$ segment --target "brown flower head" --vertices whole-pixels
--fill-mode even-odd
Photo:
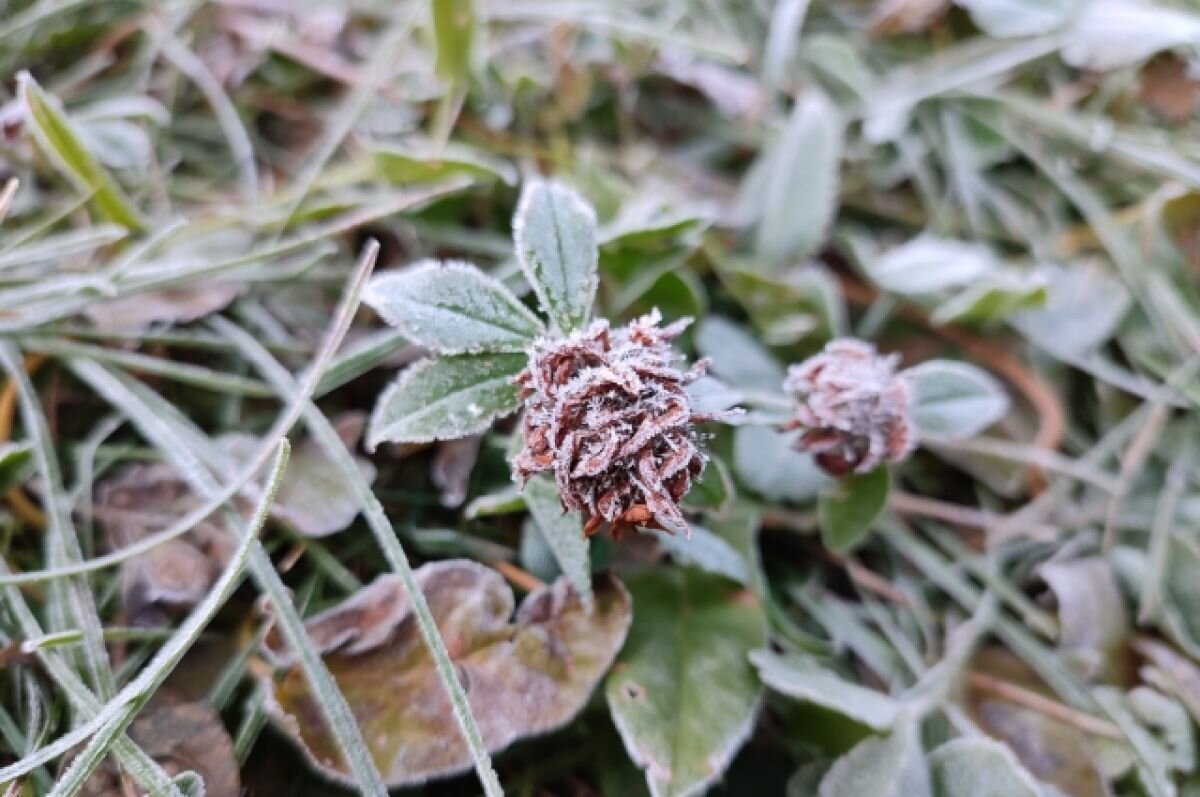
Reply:
[[[840,476],[852,471],[865,474],[884,461],[897,462],[906,459],[916,445],[917,435],[912,416],[912,392],[908,381],[896,371],[898,355],[879,356],[872,345],[855,339],[839,339],[829,342],[821,353],[789,368],[783,388],[795,401],[794,416],[783,428],[803,430],[796,443],[797,449],[813,454],[818,465],[831,475]]]
[[[538,341],[531,351],[529,365],[515,378],[525,404],[523,420],[524,446],[513,462],[516,479],[523,485],[532,475],[549,470],[554,476],[565,509],[582,511],[587,520],[584,533],[592,534],[607,521],[614,536],[636,526],[664,529],[688,528],[678,505],[707,461],[698,444],[697,423],[725,417],[725,413],[694,413],[685,387],[704,374],[708,363],[701,360],[685,371],[676,367],[680,355],[668,343],[690,324],[690,318],[659,328],[660,315],[655,311],[623,328],[611,330],[607,321],[600,320],[564,339]]]

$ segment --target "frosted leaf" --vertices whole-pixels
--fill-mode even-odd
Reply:
[[[559,182],[535,180],[527,184],[522,194],[513,222],[516,252],[525,274],[543,309],[560,332],[568,333],[582,326],[588,318],[597,288],[598,253],[595,215],[590,205],[572,189]]]
[[[888,251],[873,261],[864,264],[871,280],[885,290],[904,295],[924,294],[969,283],[999,266],[999,261],[989,248],[979,244],[943,239],[928,235],[922,235]]]
[[[456,439],[485,431],[496,417],[515,411],[519,405],[517,389],[511,381],[527,362],[523,354],[465,354],[421,361],[409,367],[380,396],[368,427],[367,448],[372,451],[381,442],[421,443]]]
[[[476,352],[520,352],[543,331],[541,322],[504,286],[472,265],[455,261],[444,262],[425,260],[399,271],[378,275],[369,282],[363,300],[379,313],[381,317],[415,343],[444,354]]]
[[[912,387],[913,397],[913,418],[918,430],[924,435],[953,439],[968,437],[977,434],[1003,416],[1009,408],[1009,398],[999,383],[986,372],[968,363],[940,360],[932,360],[906,370],[903,375]]]
[[[589,554],[590,541],[582,532],[582,522],[577,512],[564,512],[554,482],[542,477],[530,479],[522,491],[536,530],[542,536],[553,555],[561,572],[567,577],[576,593],[582,597],[585,608],[590,611],[593,604],[591,581],[591,566]]]
[[[415,574],[463,686],[486,749],[495,752],[522,738],[554,731],[578,715],[622,646],[631,620],[631,598],[612,576],[597,579],[594,611],[587,613],[564,579],[530,594],[511,618],[515,599],[499,574],[470,560],[453,560],[423,565]],[[454,720],[451,706],[395,576],[385,576],[344,603],[308,621],[309,631],[321,643],[323,658],[356,719],[371,754],[389,787],[413,785],[468,770],[473,762]],[[300,667],[294,664],[274,677],[263,676],[269,695],[267,710],[281,731],[299,744],[314,767],[333,780],[350,783],[332,733]]]

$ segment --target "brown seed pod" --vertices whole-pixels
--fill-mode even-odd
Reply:
[[[796,442],[796,449],[813,454],[818,465],[831,475],[841,476],[850,472],[867,473],[885,461],[898,462],[907,458],[916,446],[917,434],[912,417],[913,392],[905,377],[897,372],[898,355],[880,356],[871,344],[855,339],[838,339],[828,343],[822,352],[789,369],[784,388],[794,401],[794,415],[782,428],[803,430]]]
[[[686,371],[675,367],[681,356],[668,344],[692,322],[688,318],[660,328],[657,310],[615,331],[602,319],[564,339],[541,339],[533,346],[528,367],[515,378],[525,404],[523,420],[524,446],[513,461],[515,478],[523,485],[534,473],[552,472],[565,509],[581,511],[587,520],[584,532],[591,535],[607,522],[614,536],[638,526],[668,530],[688,529],[678,504],[708,461],[698,445],[697,423],[724,418],[728,413],[696,413],[685,388],[705,373],[707,361],[699,361]]]

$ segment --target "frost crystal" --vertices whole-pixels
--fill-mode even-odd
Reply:
[[[727,417],[728,413],[694,412],[685,388],[705,373],[707,361],[699,361],[686,371],[675,366],[680,357],[668,343],[692,322],[688,318],[660,328],[657,310],[621,329],[611,330],[607,321],[600,320],[562,340],[542,339],[533,344],[529,364],[515,379],[524,401],[524,446],[513,462],[516,477],[522,485],[535,473],[552,471],[565,509],[582,511],[587,519],[584,533],[593,534],[607,521],[614,536],[636,526],[673,530],[688,528],[678,505],[707,461],[698,444],[695,424]]]
[[[803,430],[796,443],[797,449],[812,453],[817,464],[830,474],[840,476],[852,471],[866,474],[884,461],[897,462],[909,457],[918,440],[912,416],[913,396],[908,380],[896,371],[898,355],[880,356],[870,344],[854,339],[838,339],[827,344],[823,352],[789,368],[783,388],[795,401],[794,416],[783,428]]]

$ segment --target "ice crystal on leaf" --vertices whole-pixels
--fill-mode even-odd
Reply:
[[[685,388],[705,374],[707,361],[699,361],[686,371],[677,367],[680,356],[669,343],[691,323],[689,318],[659,328],[661,317],[656,311],[614,331],[606,320],[599,320],[563,339],[542,339],[533,344],[528,365],[516,378],[525,407],[523,422],[524,446],[514,461],[515,476],[523,484],[536,473],[552,472],[565,509],[581,511],[587,519],[584,533],[593,534],[606,522],[615,536],[636,526],[686,531],[687,526],[678,504],[705,466],[706,457],[699,447],[696,424],[727,417],[728,413],[696,412]]]
[[[898,462],[909,457],[919,438],[912,418],[913,404],[912,389],[903,374],[897,374],[897,355],[880,356],[869,343],[853,339],[839,339],[829,342],[822,352],[789,369],[784,388],[794,401],[794,415],[783,428],[802,430],[795,444],[799,450],[812,453],[817,464],[831,475],[841,476],[850,472],[867,473],[885,461]]]

